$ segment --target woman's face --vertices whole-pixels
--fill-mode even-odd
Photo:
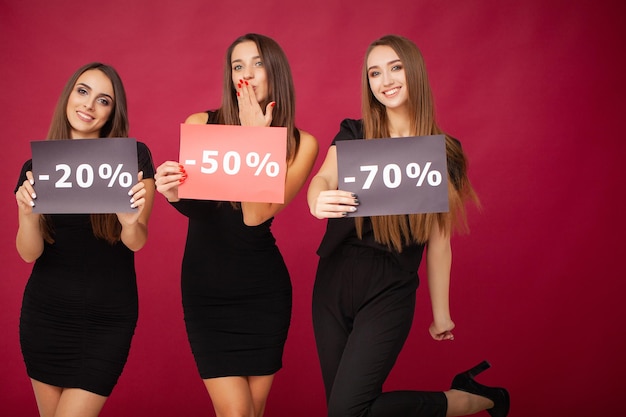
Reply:
[[[69,97],[66,111],[66,115],[71,128],[71,139],[92,138],[98,138],[101,129],[110,118],[114,105],[114,96],[112,82],[101,70],[93,69],[85,72],[79,77]]]
[[[269,93],[266,70],[256,45],[253,41],[245,41],[235,46],[231,56],[231,71],[233,84],[236,87],[240,80],[247,81],[254,89],[256,99],[259,103],[263,103],[268,99]]]
[[[396,109],[407,105],[408,99],[408,91],[404,67],[397,54],[391,47],[384,45],[373,47],[367,59],[367,74],[371,91],[377,100],[382,104],[389,109]]]

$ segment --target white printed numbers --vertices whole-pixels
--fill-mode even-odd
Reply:
[[[435,187],[440,185],[443,179],[440,171],[430,169],[432,162],[427,162],[422,170],[419,164],[413,162],[406,165],[404,172],[408,178],[414,179],[418,179],[416,186],[421,187],[425,180],[429,186]],[[403,172],[399,165],[391,163],[384,166],[382,172],[382,181],[385,187],[390,189],[394,189],[399,187],[402,181]],[[362,188],[364,190],[370,189],[374,181],[379,170],[379,165],[363,165],[359,167],[361,172],[368,172],[367,177],[364,182]],[[354,182],[351,176],[350,181],[346,178],[346,182]]]
[[[262,172],[269,177],[277,177],[280,172],[280,167],[278,163],[274,161],[269,161],[271,153],[266,153],[261,160],[260,154],[253,152],[248,152],[245,157],[245,166],[249,168],[256,168],[253,176],[259,176]],[[222,159],[222,169],[225,174],[230,175],[237,175],[241,171],[242,161],[241,155],[236,151],[226,151]],[[213,174],[217,172],[220,166],[217,158],[220,153],[216,150],[203,150],[202,157],[202,162],[203,166],[200,167],[200,171],[205,174]]]
[[[117,181],[120,187],[127,188],[131,186],[133,182],[133,177],[131,173],[127,172],[121,172],[124,164],[118,164],[115,169],[109,164],[101,164],[98,168],[98,179],[109,180],[107,187],[111,189]],[[76,169],[75,179],[77,185],[81,188],[89,188],[93,186],[95,177],[93,167],[89,164],[80,164]],[[56,172],[62,171],[61,177],[55,182],[55,188],[73,188],[73,183],[69,180],[72,176],[72,168],[67,164],[58,164],[55,166]],[[38,180],[45,180],[50,177],[46,175],[40,175]]]
[[[56,170],[57,172],[61,170],[64,171],[64,172],[61,178],[55,183],[55,187],[58,188],[72,188],[72,183],[67,181],[71,174],[71,168],[69,165],[65,164],[57,164],[56,166]]]
[[[212,174],[216,172],[218,168],[218,162],[212,156],[218,156],[218,151],[208,150],[204,150],[203,155],[202,164],[209,164],[209,168],[201,167],[201,172],[207,174]]]

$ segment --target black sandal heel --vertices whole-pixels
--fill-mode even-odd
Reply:
[[[495,405],[486,411],[493,417],[506,417],[509,411],[510,405],[510,396],[506,389],[498,387],[488,387],[477,382],[473,379],[491,366],[488,361],[483,361],[472,368],[455,376],[452,382],[451,389],[459,390],[484,397],[490,399]]]

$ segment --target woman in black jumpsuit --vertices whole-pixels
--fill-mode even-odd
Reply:
[[[425,247],[428,267],[428,278],[433,314],[430,332],[434,340],[452,340],[454,324],[451,319],[448,302],[451,260],[450,236],[455,214],[462,216],[464,200],[476,198],[466,175],[466,161],[458,141],[446,136],[446,149],[448,166],[450,213],[411,214],[395,216],[345,218],[347,212],[358,212],[359,196],[338,189],[336,141],[345,140],[416,136],[442,134],[435,122],[432,99],[421,54],[415,45],[407,39],[394,35],[384,37],[371,44],[366,54],[363,76],[363,120],[344,120],[322,166],[311,182],[308,192],[309,207],[315,218],[328,219],[327,230],[318,251],[320,257],[313,294],[313,318],[316,341],[326,392],[329,417],[363,416],[451,416],[466,415],[487,409],[493,417],[504,417],[508,413],[509,401],[507,390],[479,385],[473,378],[490,365],[486,362],[456,376],[450,390],[445,392],[404,391],[383,393],[382,387],[400,352],[411,327],[418,284],[417,272]]]

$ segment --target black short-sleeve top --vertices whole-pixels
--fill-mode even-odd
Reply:
[[[375,241],[370,218],[365,216],[363,226],[362,239],[357,237],[354,218],[338,218],[328,219],[326,231],[317,252],[320,257],[327,257],[334,253],[337,249],[343,245],[364,246],[376,249],[387,253],[395,258],[401,268],[411,271],[417,271],[422,258],[424,248],[424,244],[412,244],[404,246],[402,252],[398,252],[386,246]],[[334,145],[337,141],[363,139],[363,127],[362,120],[345,119],[341,122],[340,129],[330,146]]]

